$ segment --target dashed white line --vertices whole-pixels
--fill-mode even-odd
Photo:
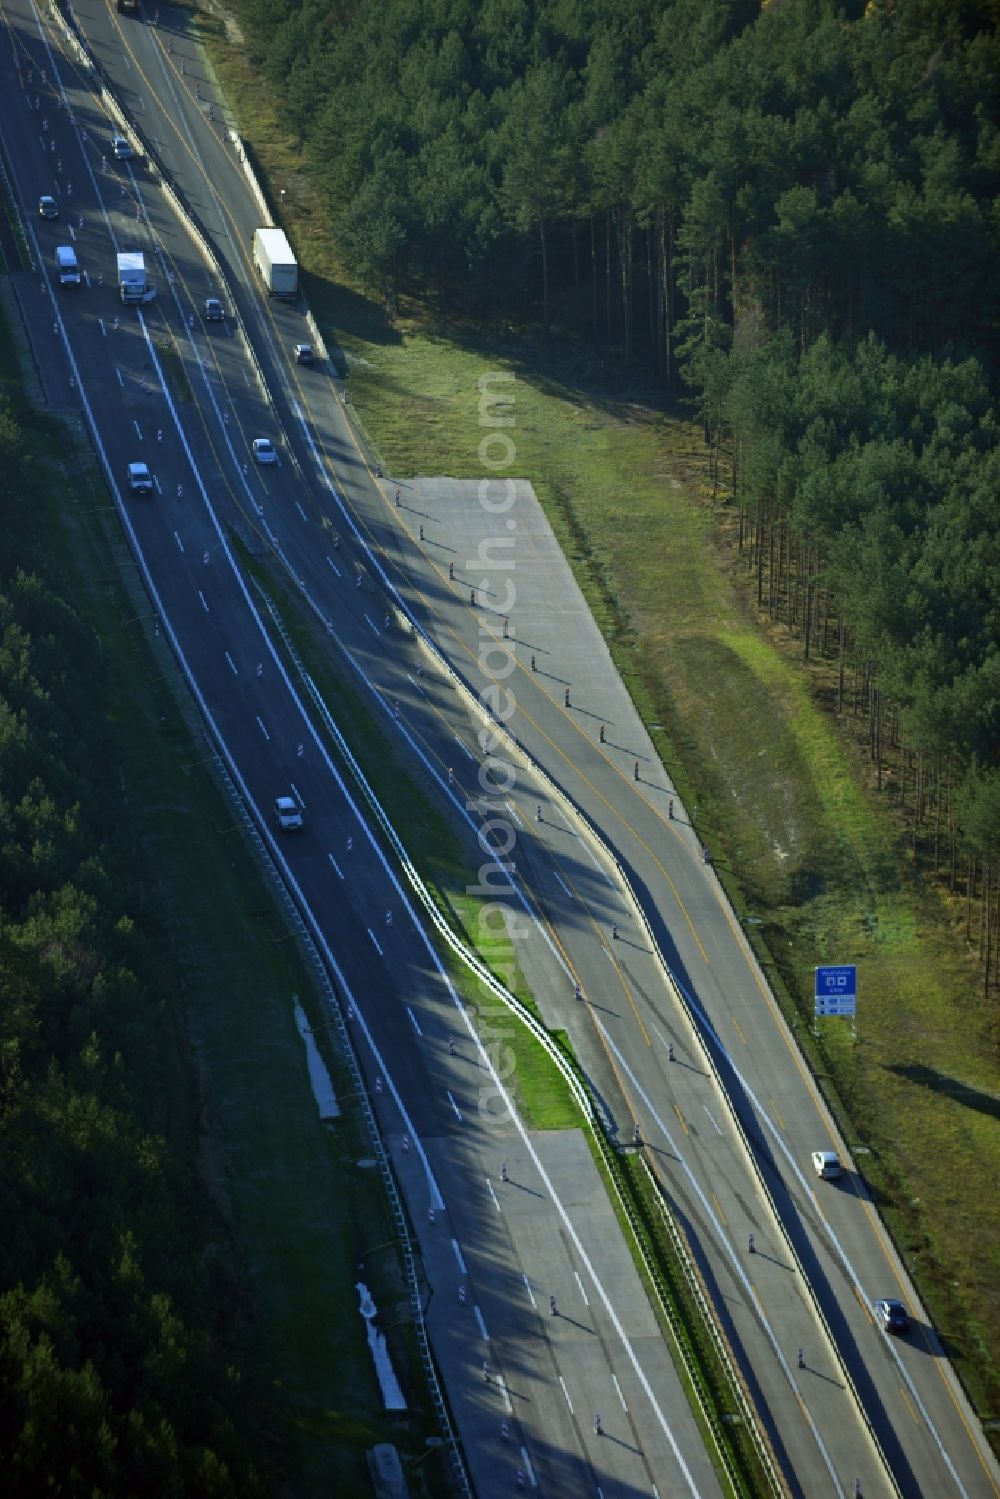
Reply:
[[[590,1304],[581,1278],[578,1272],[574,1270],[574,1274],[583,1300],[585,1304],[589,1308]]]
[[[473,1310],[480,1329],[481,1336],[484,1342],[489,1342],[489,1335],[483,1315],[478,1305],[475,1305]]]
[[[115,371],[120,387],[124,389],[124,380],[121,371],[116,367]]]
[[[533,1467],[526,1447],[523,1444],[520,1448],[521,1459],[527,1474],[531,1488],[537,1488],[537,1480],[534,1474]]]
[[[198,595],[205,612],[209,612],[209,607],[202,590],[198,589]]]
[[[383,956],[382,950],[372,929],[369,927],[367,930],[369,936],[379,955],[379,956]]]
[[[560,875],[557,870],[553,869],[554,876],[564,891],[571,899],[573,898],[572,893]]]
[[[559,1375],[558,1377],[570,1414],[575,1415],[574,1409],[563,1376]]]
[[[270,736],[262,720],[258,714],[256,720],[265,738],[270,742]]]
[[[176,529],[173,534],[177,545],[182,554],[183,554],[185,550],[183,544],[183,543]]]
[[[717,1133],[721,1136],[723,1133],[711,1112],[706,1105],[703,1105],[706,1113]]]
[[[491,1182],[487,1177],[486,1182],[487,1186],[495,1207],[498,1213],[501,1211],[500,1205]]]
[[[653,1030],[661,1044],[664,1048],[668,1048],[670,1043],[667,1040],[656,1025],[650,1020],[650,1028]]]
[[[409,1019],[417,1035],[422,1036],[423,1033],[419,1024],[411,1007],[407,1004],[406,1008]]]
[[[376,635],[380,634],[379,630],[367,612],[363,615],[365,620]]]
[[[234,675],[238,675],[238,671],[228,650],[224,652],[227,661]]]
[[[458,745],[470,760],[474,760],[475,758],[472,752],[468,748],[459,736],[455,733],[454,737]]]
[[[524,1283],[533,1309],[537,1310],[537,1305],[530,1283],[526,1274],[523,1274]]]
[[[338,577],[342,575],[340,570],[336,565],[332,558],[327,554],[326,559],[328,564]]]
[[[450,1090],[446,1090],[447,1096],[453,1110],[458,1118],[459,1122],[463,1122],[463,1116]]]
[[[416,679],[407,671],[407,678],[413,687],[424,696],[427,696],[421,683]]]
[[[460,1273],[465,1276],[468,1273],[466,1264],[457,1240],[452,1238],[451,1242]]]
[[[497,1387],[503,1399],[506,1414],[513,1415],[513,1406],[504,1380],[501,1376],[496,1382]]]
[[[328,854],[329,861],[339,877],[343,880],[344,876],[332,853]]]
[[[302,796],[294,782],[292,782],[290,788],[295,799],[302,810],[306,810],[306,805]]]
[[[519,828],[523,829],[524,824],[512,802],[506,800],[505,807],[512,819]]]
[[[308,518],[301,503],[296,499],[294,503],[303,520],[308,523]]]
[[[627,1413],[628,1409],[626,1402],[617,1377],[612,1370],[611,1377],[623,1410]]]
[[[140,426],[137,420],[133,419],[133,425],[137,435],[140,441],[142,440],[142,435]]]

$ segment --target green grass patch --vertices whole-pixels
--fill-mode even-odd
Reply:
[[[663,414],[641,386],[609,394],[595,355],[577,347],[543,352],[531,338],[468,327],[435,328],[422,307],[404,302],[396,323],[342,276],[327,228],[325,207],[243,52],[212,43],[217,70],[266,171],[289,190],[284,217],[304,266],[306,291],[324,337],[349,357],[352,399],[388,473],[480,477],[479,379],[499,368],[517,373],[514,410],[518,473],[532,481],[641,714],[667,731],[656,738],[666,765],[712,847],[737,909],[757,915],[775,985],[790,1014],[808,1015],[813,965],[822,961],[858,962],[861,991],[860,1042],[852,1045],[846,1026],[827,1023],[818,1047],[804,1040],[848,1134],[874,1152],[865,1159],[886,1213],[974,1400],[985,1416],[1000,1412],[1000,1207],[984,1186],[1000,1174],[993,1019],[944,900],[908,878],[908,857],[898,825],[863,787],[863,766],[849,732],[816,706],[826,683],[816,662],[806,668],[796,646],[758,621],[753,578],[729,547],[725,501],[713,497],[700,431],[687,421]]]
[[[60,423],[38,416],[28,428],[38,464],[61,467],[35,522],[45,538],[47,568],[100,639],[124,798],[143,874],[147,919],[162,948],[162,965],[177,999],[173,1019],[185,1065],[159,1067],[151,1107],[171,1139],[187,1139],[227,1231],[210,1249],[220,1295],[233,1299],[233,1320],[242,1327],[241,1354],[256,1397],[262,1465],[279,1473],[282,1493],[307,1496],[330,1486],[357,1493],[367,1482],[364,1448],[379,1440],[394,1440],[411,1459],[423,1454],[425,1437],[436,1430],[412,1338],[398,1249],[378,1174],[357,1164],[370,1147],[349,1116],[333,1127],[319,1124],[293,1011],[296,995],[316,1027],[326,1020],[309,974],[207,763],[204,739],[172,660],[150,636],[150,605],[138,589],[100,476],[75,448]],[[384,1416],[354,1291],[359,1266],[381,1309],[399,1324],[389,1340],[396,1367],[413,1406],[407,1418]],[[327,1036],[326,1057],[342,1094],[351,1090]],[[440,1475],[434,1458],[420,1469],[430,1487]]]

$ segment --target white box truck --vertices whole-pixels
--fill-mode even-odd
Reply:
[[[293,296],[297,289],[297,263],[283,230],[271,227],[260,227],[255,230],[253,240],[253,256],[256,267],[269,294],[284,297]]]
[[[117,256],[118,282],[121,299],[123,303],[132,305],[148,303],[154,299],[156,294],[155,285],[148,279],[145,267],[143,252],[121,252]]]
[[[75,251],[72,246],[58,246],[55,252],[55,258],[58,280],[61,285],[79,285],[81,280],[81,274]]]

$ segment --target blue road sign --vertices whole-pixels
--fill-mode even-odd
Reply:
[[[857,971],[855,965],[839,965],[835,966],[816,966],[815,971],[815,1016],[853,1016],[856,1012],[857,986]]]

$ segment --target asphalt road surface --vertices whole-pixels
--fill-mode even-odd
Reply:
[[[226,563],[220,532],[194,500],[193,464],[207,475],[218,517],[254,548],[274,547],[330,627],[337,648],[441,793],[469,803],[481,796],[481,717],[411,635],[398,598],[476,695],[504,681],[493,703],[528,754],[498,753],[517,773],[499,800],[516,839],[514,883],[527,905],[516,953],[550,1024],[566,1026],[612,1127],[626,1137],[638,1121],[648,1157],[670,1196],[792,1493],[892,1492],[860,1412],[864,1411],[901,1493],[1000,1493],[995,1463],[746,944],[528,487],[505,482],[516,469],[516,408],[501,405],[508,388],[494,381],[473,434],[496,481],[490,490],[438,480],[398,486],[375,476],[325,367],[304,371],[289,362],[291,343],[309,336],[298,311],[262,299],[248,252],[259,213],[227,133],[222,103],[164,7],[158,29],[118,18],[95,3],[77,12],[119,94],[212,239],[226,269],[228,291],[199,256],[147,174],[109,161],[110,130],[87,87],[74,83],[72,124],[25,73],[46,66],[28,16],[11,9],[3,135],[29,210],[34,192],[53,191],[85,219],[79,249],[92,278],[66,331],[116,471],[154,443],[161,494],[145,514],[130,510],[171,619],[254,796],[265,807],[284,763],[310,808],[310,833],[294,856],[295,879],[313,889],[353,993],[371,991],[371,950],[392,948],[376,1011],[381,1056],[406,1059],[399,1087],[435,1177],[457,1181],[469,1240],[509,1241],[502,1270],[485,1247],[475,1294],[500,1284],[483,1323],[538,1380],[524,1434],[532,1480],[551,1493],[580,1492],[609,1479],[648,1493],[677,1460],[655,1411],[680,1419],[674,1399],[646,1397],[639,1372],[602,1350],[627,1347],[611,1316],[625,1295],[615,1264],[594,1271],[615,1297],[593,1296],[594,1380],[562,1317],[545,1322],[546,1283],[570,1288],[606,1235],[592,1233],[595,1196],[583,1191],[575,1244],[543,1189],[538,1216],[494,1208],[498,1153],[544,1180],[543,1149],[561,1158],[566,1141],[505,1140],[502,1131],[472,1126],[487,1060],[469,1054],[464,1075],[440,1043],[455,1009],[407,917],[384,932],[385,871],[354,860],[344,880],[347,917],[328,916],[331,859],[342,867],[352,814],[327,804],[328,767],[318,765],[295,705],[256,711],[276,674]],[[97,189],[114,211],[108,225],[155,257],[161,291],[148,325],[173,332],[193,398],[172,418],[135,316],[93,281],[93,265],[113,266],[113,249],[98,211]],[[468,1450],[493,1427],[514,1381],[475,1378],[477,1319],[457,1316],[458,1285],[445,1282],[431,1316],[449,1390]],[[624,1443],[602,1481],[609,1443],[593,1436],[591,1403],[618,1401],[608,1374],[635,1382],[649,1415],[642,1439]],[[21,293],[51,398],[73,406],[62,335],[49,329],[48,308]],[[272,399],[268,405],[239,328],[200,325],[199,299],[230,292]],[[899,1293],[918,1319],[910,1338],[891,1342],[873,1324],[872,1300]],[[396,1157],[420,1226],[429,1176],[412,1151]],[[838,1148],[851,1167],[839,1185],[809,1176],[810,1150]],[[423,1247],[443,1277],[464,1275],[439,1221]],[[280,464],[256,471],[247,455],[258,434],[277,442]],[[568,1189],[586,1163],[563,1164],[553,1188],[567,1211]],[[571,1377],[564,1394],[547,1362],[560,1347]],[[647,1360],[655,1344],[648,1321],[634,1330]],[[47,223],[37,230],[47,253],[64,238]],[[604,836],[590,839],[574,807]],[[386,1109],[389,1136],[406,1132]]]
[[[337,971],[421,1242],[432,1292],[427,1320],[478,1494],[509,1492],[520,1468],[527,1487],[550,1493],[719,1492],[659,1331],[581,1136],[531,1137],[504,1108],[501,1080],[476,1037],[403,889],[310,724],[263,631],[219,517],[232,511],[254,544],[272,496],[293,471],[290,461],[260,470],[247,457],[249,441],[271,422],[243,344],[229,326],[204,330],[191,306],[212,284],[206,268],[142,163],[114,161],[110,133],[87,77],[55,57],[26,7],[6,16],[0,122],[37,265],[15,287],[48,401],[94,426],[95,439],[121,489],[129,461],[148,461],[156,482],[153,496],[124,495],[123,515],[132,547],[143,562],[158,622],[190,672],[199,703],[249,802],[262,811],[262,834]],[[159,298],[141,313],[120,305],[114,285],[114,252],[142,247],[158,283]],[[279,840],[267,816],[274,795],[291,790],[307,812],[303,835]],[[86,276],[80,288],[53,287],[54,246],[73,240]],[[371,593],[330,567],[366,634]],[[40,191],[51,191],[61,206],[58,221],[39,223],[32,215]]]

